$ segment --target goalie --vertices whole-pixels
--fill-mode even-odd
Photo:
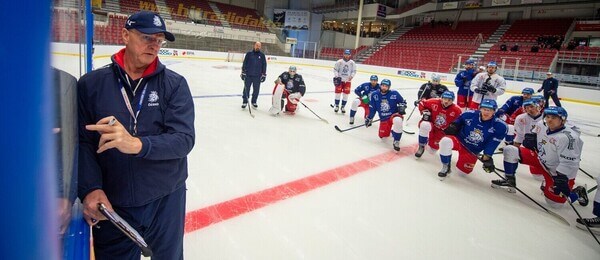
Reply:
[[[279,114],[283,110],[287,113],[293,114],[297,109],[297,105],[302,97],[305,93],[306,89],[302,76],[296,73],[296,66],[290,66],[288,71],[283,73],[277,78],[273,92],[272,102],[272,106],[269,112],[275,115]]]

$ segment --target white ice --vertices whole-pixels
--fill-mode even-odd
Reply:
[[[330,184],[186,234],[184,248],[186,259],[512,259],[600,259],[600,247],[587,232],[575,227],[576,213],[567,205],[559,209],[552,209],[545,203],[537,182],[521,165],[517,177],[518,187],[544,206],[556,212],[568,220],[571,226],[559,222],[523,196],[490,188],[490,181],[498,176],[483,171],[479,162],[471,176],[461,177],[453,166],[453,173],[443,182],[438,180],[437,173],[441,167],[438,156],[427,153],[418,161],[413,156],[417,135],[403,134],[401,142],[403,149],[398,155],[402,158]],[[194,97],[196,116],[196,144],[189,157],[187,208],[190,212],[393,150],[391,137],[381,140],[377,135],[378,124],[342,133],[336,131],[333,125],[348,128],[348,115],[335,114],[330,106],[333,100],[332,67],[298,66],[298,73],[304,76],[307,87],[304,103],[331,123],[327,125],[302,106],[295,115],[268,115],[274,79],[291,64],[268,63],[268,80],[262,85],[255,119],[240,107],[243,84],[239,77],[241,64],[216,61],[193,61],[163,58],[168,67],[186,77]],[[569,102],[563,102],[573,122],[581,123],[586,131],[600,133],[600,107]],[[600,153],[599,138],[583,135],[584,147],[581,168],[597,176],[600,169],[593,161]],[[390,75],[378,75],[392,80],[392,88],[398,90],[411,104],[416,98],[416,92],[422,81],[403,79]],[[359,72],[353,81],[353,87],[368,81],[370,74],[358,65]],[[576,181],[578,185],[595,186],[595,181],[580,172]],[[592,217],[592,202],[586,207],[574,206],[585,217]],[[408,128],[415,131],[419,116],[416,111],[408,123]],[[363,112],[359,107],[356,123],[361,125]],[[503,168],[500,154],[495,157],[497,167]],[[514,93],[500,97],[500,104]],[[108,63],[108,59],[100,59],[97,65]],[[347,111],[355,95],[351,94]]]

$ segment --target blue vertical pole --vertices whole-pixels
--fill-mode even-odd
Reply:
[[[2,89],[0,96],[0,259],[58,259],[58,232],[56,210],[56,169],[54,162],[51,121],[54,117],[49,62],[51,15],[51,0],[22,0],[20,1],[3,1],[0,10],[0,24],[4,25],[2,29],[3,39],[0,50],[0,57],[4,58],[0,65],[2,76]]]
[[[85,0],[86,22],[86,73],[92,71],[93,59],[93,44],[94,26],[94,22],[92,10],[91,0]]]

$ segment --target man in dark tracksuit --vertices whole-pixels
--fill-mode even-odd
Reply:
[[[157,58],[159,49],[167,40],[174,41],[174,36],[166,30],[164,20],[157,14],[143,10],[129,17],[121,33],[126,47],[111,57],[113,63],[84,75],[78,83],[79,153],[79,172],[78,195],[83,202],[85,221],[100,228],[92,228],[95,254],[96,259],[140,259],[140,250],[128,237],[123,234],[98,211],[98,204],[103,203],[108,209],[117,213],[143,236],[154,254],[152,259],[183,259],[183,240],[185,217],[185,181],[188,175],[187,155],[191,150],[195,141],[193,100],[186,80],[180,75],[166,68]]]
[[[553,78],[553,76],[551,72],[547,72],[547,79],[543,81],[542,86],[541,88],[536,91],[540,93],[543,89],[543,94],[545,101],[545,108],[548,108],[549,104],[549,99],[551,96],[553,101],[556,106],[561,107],[561,104],[559,99],[557,95],[558,81],[557,79]]]
[[[257,99],[259,94],[260,88],[260,83],[264,82],[266,78],[266,71],[267,65],[265,55],[260,51],[261,47],[261,42],[255,42],[253,50],[246,53],[243,63],[242,70],[240,77],[244,81],[243,100],[242,108],[246,108],[248,101],[251,84],[253,87],[251,102],[253,107],[256,108],[258,107],[257,103]]]

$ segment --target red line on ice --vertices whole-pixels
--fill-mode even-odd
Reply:
[[[238,216],[266,206],[298,195],[346,178],[407,156],[414,150],[415,144],[408,147],[404,147],[400,153],[392,151],[380,154],[328,170],[306,177],[253,193],[227,201],[189,212],[186,214],[185,227],[185,233],[192,232],[206,227]]]

